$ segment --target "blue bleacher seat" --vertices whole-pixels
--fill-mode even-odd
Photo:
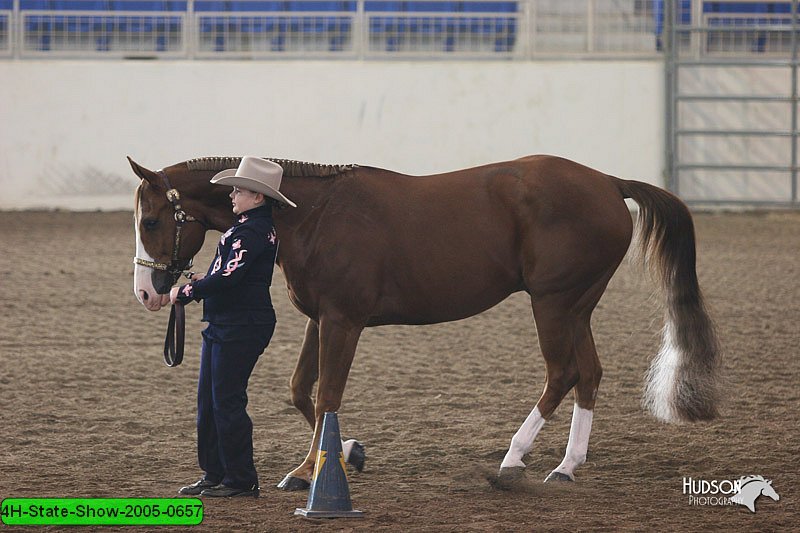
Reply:
[[[434,31],[435,22],[431,18],[419,16],[410,16],[406,14],[409,2],[389,1],[376,1],[366,0],[364,8],[366,12],[388,13],[387,16],[370,16],[369,32],[374,35],[385,36],[384,46],[386,51],[399,51],[402,47],[405,37],[405,33],[409,31],[414,32],[422,31],[427,33]],[[390,13],[400,15],[398,16],[388,15]]]
[[[53,10],[53,2],[50,0],[20,0],[20,10]]]
[[[405,11],[414,12],[454,12],[459,10],[461,2],[451,1],[408,1],[404,3]]]
[[[111,9],[117,11],[139,11],[148,12],[163,11],[167,10],[167,2],[152,0],[111,0]]]
[[[227,2],[221,1],[211,1],[201,0],[194,2],[194,8],[195,12],[223,12],[227,10],[226,6]],[[235,4],[237,2],[231,2]]]
[[[679,0],[680,19],[680,23],[686,25],[691,24],[691,0]]]
[[[422,19],[422,23],[419,28],[410,27],[410,31],[417,31],[428,34],[439,34],[444,32],[448,25],[446,19],[427,17]]]
[[[52,9],[62,11],[107,11],[109,8],[109,2],[104,0],[52,0]]]
[[[277,11],[287,11],[287,2],[267,1],[254,1],[256,2],[238,1],[233,1],[227,2],[229,11],[252,12]]]
[[[749,2],[745,3],[729,2],[704,2],[703,12],[707,13],[735,13],[739,14],[752,13],[791,13],[791,2],[786,1],[782,2]]]
[[[312,2],[286,2],[286,9],[290,11],[339,11],[339,2],[320,2],[314,1]]]
[[[93,17],[82,15],[59,15],[54,18],[54,28],[57,32],[80,33],[86,33],[92,31],[98,31],[101,25],[96,25]],[[105,0],[55,0],[52,2],[54,10],[64,12],[107,11],[109,8],[109,2]]]
[[[368,12],[374,11],[375,12],[401,12],[405,10],[404,7],[405,2],[390,2],[374,1],[366,0],[364,9]]]
[[[28,15],[25,19],[25,31],[35,33],[44,32],[48,32],[52,30],[53,16]],[[20,0],[20,10],[45,11],[49,11],[53,9],[53,2],[50,0]],[[49,35],[43,34],[38,48],[45,50],[49,49],[50,38]]]
[[[286,4],[286,9],[292,12],[298,13],[325,12],[354,12],[357,7],[357,3],[353,1],[288,1]],[[294,18],[290,19],[289,29],[294,32],[311,33],[337,32],[340,24],[339,18],[334,16],[318,17],[311,16],[300,21]],[[336,39],[335,43],[330,46],[334,48],[343,46],[343,39]]]
[[[200,33],[212,33],[216,32],[220,33],[225,31],[229,19],[223,17],[213,16],[201,16],[199,19],[199,23]]]
[[[112,31],[126,33],[151,33],[154,29],[154,22],[152,18],[142,15],[133,15],[129,16],[116,16],[114,20]],[[163,11],[166,7],[166,3],[162,1],[128,0],[111,0],[110,7],[112,11],[121,12],[152,12]]]
[[[461,2],[461,11],[465,12],[482,13],[516,13],[518,10],[518,6],[519,2],[513,1],[506,2]]]
[[[346,4],[350,4],[353,2],[329,1],[288,1],[286,9],[290,11],[311,11],[315,12],[332,11],[344,11],[348,9]]]

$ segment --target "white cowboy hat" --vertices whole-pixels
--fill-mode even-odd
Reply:
[[[298,206],[279,191],[282,178],[283,169],[279,164],[259,157],[246,156],[241,159],[238,169],[228,169],[218,173],[209,181],[214,184],[238,187],[260,193],[294,207]]]

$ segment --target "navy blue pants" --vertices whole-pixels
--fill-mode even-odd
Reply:
[[[275,323],[255,326],[222,326],[210,324],[203,332],[197,403],[197,438],[199,467],[205,472],[205,479],[235,488],[248,489],[259,486],[253,459],[252,423],[246,411],[248,380],[259,357],[269,343],[275,328]]]

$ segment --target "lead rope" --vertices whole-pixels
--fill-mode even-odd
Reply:
[[[176,302],[171,308],[165,340],[164,347],[164,359],[167,366],[174,367],[180,365],[183,359],[185,334],[185,312],[183,304]]]

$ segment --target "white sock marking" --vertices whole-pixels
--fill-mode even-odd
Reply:
[[[564,459],[561,463],[554,471],[568,475],[572,479],[574,479],[574,470],[585,462],[588,448],[588,443],[592,425],[593,415],[593,411],[581,408],[576,402],[574,408],[569,437]]]
[[[535,439],[545,422],[537,406],[531,412],[512,439],[510,447],[504,459],[501,464],[501,468],[514,467],[526,467],[522,461],[522,457],[531,450]]]

